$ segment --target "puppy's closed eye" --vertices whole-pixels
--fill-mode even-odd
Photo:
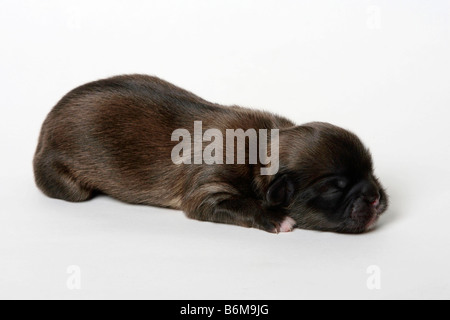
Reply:
[[[346,189],[349,184],[349,183],[348,179],[344,178],[331,178],[321,181],[320,183],[317,187],[317,191],[320,193],[328,193],[341,192]]]
[[[336,202],[343,196],[344,192],[347,187],[349,183],[347,179],[343,178],[332,178],[326,180],[321,183],[317,189],[319,199],[327,205],[332,205]]]

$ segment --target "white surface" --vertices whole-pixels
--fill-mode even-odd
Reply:
[[[0,298],[146,298],[217,299],[384,298],[450,298],[449,258],[450,188],[449,122],[450,98],[450,1],[229,1],[31,1],[2,0],[0,12],[0,142],[2,147],[0,173]],[[256,230],[187,220],[181,212],[123,204],[105,197],[79,205],[45,198],[33,183],[31,163],[41,123],[54,104],[69,90],[88,81],[122,73],[144,73],[157,75],[214,102],[262,108],[280,113],[300,123],[313,120],[328,121],[355,131],[372,150],[378,174],[391,196],[391,207],[374,232],[357,236],[297,230],[289,234],[273,235]],[[81,290],[68,290],[66,269],[73,264],[81,268]],[[368,290],[366,269],[373,264],[381,269],[381,290]]]

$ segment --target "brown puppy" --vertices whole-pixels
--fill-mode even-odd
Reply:
[[[234,107],[226,107],[211,103],[158,78],[140,75],[116,77],[87,84],[68,93],[49,114],[43,125],[34,161],[36,183],[45,194],[51,197],[75,202],[88,200],[99,192],[129,203],[159,206],[183,210],[189,218],[259,228],[270,232],[289,231],[296,225],[301,228],[350,233],[359,233],[371,228],[387,207],[387,194],[373,174],[371,155],[358,138],[350,132],[326,123],[314,123],[298,126],[286,119],[269,113]],[[202,121],[201,136],[207,129],[217,129],[225,135],[227,129],[279,129],[279,142],[269,139],[268,155],[279,150],[279,161],[271,163],[274,175],[262,175],[262,168],[269,167],[259,161],[251,164],[249,152],[250,137],[245,143],[245,164],[207,164],[201,159],[190,159],[191,151],[198,155],[198,145],[184,151],[182,161],[173,161],[174,151],[180,142],[180,137],[174,139],[173,133],[180,129],[196,134],[194,121]],[[200,156],[204,150],[209,142],[203,141],[200,145]],[[215,141],[224,151],[227,147],[224,142]],[[218,147],[211,155],[221,157]],[[230,149],[238,152],[239,145]]]

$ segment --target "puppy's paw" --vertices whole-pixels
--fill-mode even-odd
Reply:
[[[256,227],[265,231],[272,233],[288,232],[292,231],[296,224],[295,220],[290,217],[286,216],[286,217],[278,219],[271,218],[265,217],[260,218],[258,222]]]
[[[272,233],[278,233],[279,225],[281,225],[277,222],[271,219],[265,218],[260,218],[256,221],[254,222],[253,227]]]
[[[279,232],[290,232],[294,229],[296,225],[296,221],[290,217],[288,216],[284,218],[284,219],[281,223],[279,228]]]

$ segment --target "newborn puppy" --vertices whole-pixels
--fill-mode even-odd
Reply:
[[[289,232],[296,226],[300,228],[348,233],[361,233],[373,227],[378,218],[387,208],[387,194],[374,175],[370,153],[353,133],[326,123],[311,123],[299,126],[286,119],[269,113],[236,107],[226,107],[211,103],[158,78],[140,75],[116,77],[87,84],[68,93],[51,111],[43,125],[34,161],[35,180],[38,186],[49,197],[75,202],[90,200],[95,194],[102,193],[128,203],[157,206],[183,210],[189,218],[258,228],[270,232]],[[278,153],[279,157],[272,164],[273,174],[261,174],[268,163],[250,161],[249,141],[245,140],[245,146],[233,146],[231,150],[245,149],[245,162],[208,164],[200,159],[191,159],[192,152],[205,151],[208,145],[206,140],[184,150],[180,161],[172,161],[180,142],[180,137],[174,139],[174,131],[181,129],[199,136],[194,121],[201,121],[201,135],[214,128],[225,135],[228,129],[265,129],[279,133],[278,141],[270,139],[267,155]],[[212,154],[220,159],[226,147],[225,142],[215,141],[219,147]]]

